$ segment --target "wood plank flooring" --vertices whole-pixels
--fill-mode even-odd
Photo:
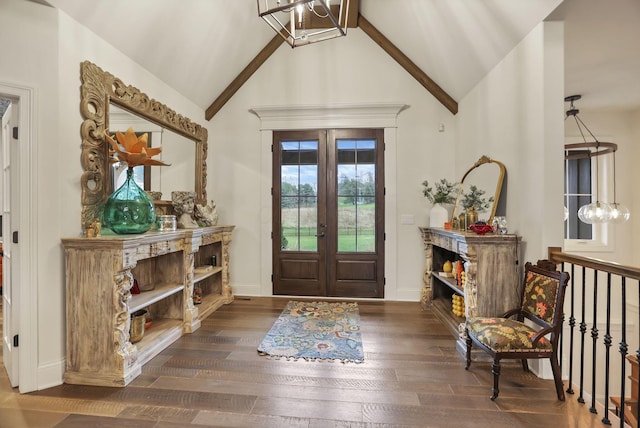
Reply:
[[[423,311],[417,303],[359,301],[365,362],[361,364],[276,360],[258,355],[255,349],[289,300],[285,298],[238,298],[209,316],[195,333],[184,336],[146,365],[141,376],[126,388],[115,388],[63,385],[27,394],[20,394],[9,386],[4,367],[0,371],[0,428],[44,427],[128,427],[170,428],[199,426],[212,427],[295,427],[315,428],[338,427],[509,427],[606,427],[601,423],[602,415],[593,415],[570,395],[565,403],[557,401],[553,383],[523,372],[519,364],[503,364],[500,397],[494,402],[490,400],[492,378],[489,362],[474,362],[469,371],[465,371],[463,358],[456,352],[454,340],[444,325],[429,311]]]

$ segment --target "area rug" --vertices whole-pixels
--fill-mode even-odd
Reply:
[[[316,360],[322,360],[360,363],[364,361],[363,349],[360,330],[360,317],[357,303],[304,302],[290,301],[263,340],[258,349],[259,354],[276,358]]]

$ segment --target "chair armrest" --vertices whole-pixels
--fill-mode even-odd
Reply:
[[[554,329],[551,327],[547,328],[545,328],[540,330],[533,336],[531,340],[534,347],[537,345],[538,341],[548,334],[554,332]]]

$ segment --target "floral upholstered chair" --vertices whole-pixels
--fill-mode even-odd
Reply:
[[[528,371],[527,359],[549,358],[552,368],[558,400],[564,401],[564,392],[558,360],[558,342],[562,327],[564,293],[569,277],[568,273],[555,271],[555,264],[547,260],[541,260],[535,265],[526,262],[525,268],[524,285],[521,307],[509,310],[501,317],[490,318],[480,317],[468,319],[466,325],[466,370],[471,365],[471,345],[475,344],[493,357],[492,371],[494,378],[492,400],[496,399],[499,393],[500,359],[520,359],[524,370]],[[530,323],[525,323],[526,318]],[[531,327],[533,323],[536,327]]]

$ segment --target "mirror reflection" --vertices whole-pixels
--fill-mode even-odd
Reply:
[[[162,193],[162,199],[167,200],[171,199],[171,191],[195,191],[194,175],[195,155],[195,143],[188,139],[123,109],[111,103],[109,107],[109,133],[114,135],[116,131],[124,132],[130,127],[139,135],[147,132],[149,147],[162,147],[162,152],[154,158],[170,164],[170,167],[159,167],[139,166],[134,168],[134,177],[137,184],[145,190]],[[121,186],[126,178],[126,163],[116,162],[111,165],[111,180],[112,190]]]
[[[81,63],[81,92],[80,109],[83,120],[80,130],[82,141],[81,161],[83,172],[81,179],[82,201],[81,225],[84,233],[94,228],[100,221],[104,205],[119,179],[119,167],[110,165],[109,146],[104,135],[132,127],[135,132],[150,132],[152,146],[163,145],[162,160],[172,166],[153,169],[145,174],[144,169],[139,175],[143,188],[162,192],[166,203],[170,204],[172,190],[194,190],[197,204],[206,204],[207,198],[206,188],[207,174],[206,162],[208,147],[207,139],[208,135],[207,129],[130,85],[126,85],[120,79],[87,60]],[[128,114],[127,118],[120,116],[122,111]]]
[[[478,214],[478,221],[484,221],[491,224],[497,208],[499,201],[506,170],[504,164],[498,161],[491,159],[486,156],[482,156],[464,175],[460,181],[457,197],[453,212],[452,219],[456,219],[459,215],[465,211],[465,195],[469,195],[474,187],[476,191],[480,200],[484,200],[487,203],[482,207],[476,207]]]

